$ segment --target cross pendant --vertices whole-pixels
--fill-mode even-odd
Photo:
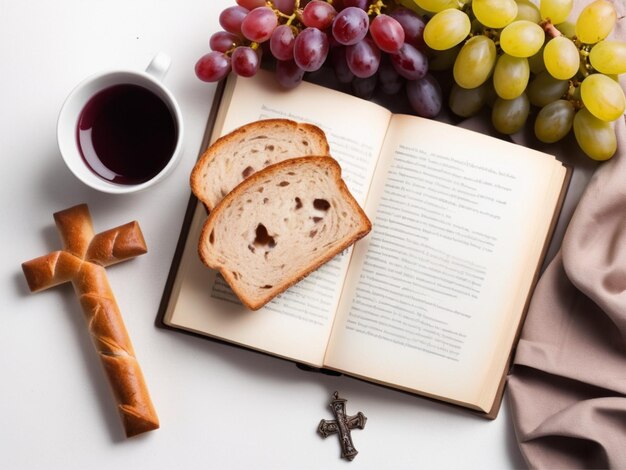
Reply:
[[[339,397],[336,390],[333,395],[333,399],[329,405],[335,417],[335,420],[321,420],[318,427],[318,432],[324,439],[332,434],[338,433],[341,447],[341,457],[351,461],[354,459],[358,452],[354,446],[351,437],[350,431],[356,428],[363,429],[368,419],[360,412],[353,416],[346,416],[346,404],[347,400]]]

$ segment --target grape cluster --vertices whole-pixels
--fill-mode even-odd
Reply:
[[[597,160],[606,160],[616,152],[616,137],[612,122],[622,116],[626,107],[626,98],[617,76],[626,72],[626,43],[607,39],[617,20],[616,11],[609,0],[595,0],[583,10],[573,24],[567,21],[572,8],[572,0],[541,0],[538,7],[528,0],[475,0],[461,6],[454,0],[415,0],[418,6],[434,14],[424,29],[424,40],[429,47],[449,56],[449,62],[455,82],[448,98],[450,109],[462,118],[477,114],[485,105],[490,105],[492,123],[499,132],[511,134],[520,130],[534,110],[538,109],[534,123],[535,136],[541,141],[548,143],[557,142],[573,131],[580,148],[590,157]]]
[[[440,85],[428,72],[428,58],[424,52],[423,33],[425,26],[423,18],[412,10],[398,4],[393,0],[323,0],[237,0],[237,5],[227,8],[220,14],[219,21],[223,29],[210,37],[210,52],[199,59],[195,67],[196,75],[202,80],[211,82],[221,80],[232,70],[235,74],[246,77],[254,76],[260,66],[262,54],[270,54],[275,60],[275,77],[284,88],[294,88],[301,82],[305,73],[317,71],[326,63],[331,65],[339,82],[350,83],[356,95],[369,98],[377,86],[386,94],[397,94],[405,87],[409,103],[417,114],[426,117],[435,117],[439,112],[443,101]]]

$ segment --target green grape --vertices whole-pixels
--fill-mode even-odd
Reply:
[[[536,75],[546,70],[543,58],[543,46],[537,53],[528,58],[531,73]]]
[[[535,135],[541,141],[547,143],[553,143],[559,141],[568,134],[571,129],[575,113],[575,109],[572,103],[566,100],[557,100],[542,108],[537,115],[534,126]]]
[[[620,84],[609,77],[601,74],[591,74],[584,79],[580,86],[581,98],[583,103],[590,113],[599,119],[609,122],[619,118],[623,114],[626,107],[626,98]]]
[[[553,77],[547,72],[542,72],[535,76],[528,86],[527,94],[531,104],[538,107],[543,107],[563,97],[569,89],[569,82],[566,80],[560,80]]]
[[[579,70],[580,59],[579,52],[575,44],[569,39],[563,36],[559,36],[548,41],[544,48],[543,57],[545,65],[547,70],[553,77],[564,80],[572,78]]]
[[[604,74],[619,74],[626,73],[626,42],[603,40],[594,45],[590,52],[589,57],[590,62],[594,69]]]
[[[530,57],[537,53],[543,45],[545,40],[545,32],[538,24],[525,20],[519,20],[511,23],[502,30],[500,36],[500,44],[504,52],[512,56],[519,57]]]
[[[449,97],[449,105],[453,113],[458,116],[466,118],[475,115],[483,108],[486,103],[488,95],[488,84],[485,83],[477,88],[467,89],[461,87],[456,84],[453,84]]]
[[[615,25],[617,19],[617,15],[613,4],[607,0],[596,0],[584,8],[579,15],[575,25],[575,30],[577,38],[582,42],[588,44],[593,44],[607,37]]]
[[[576,113],[573,124],[574,134],[579,146],[591,159],[602,161],[611,158],[617,149],[617,139],[612,125],[593,116],[587,109],[583,108]]]
[[[517,15],[514,21],[525,20],[530,21],[537,24],[541,22],[541,16],[539,10],[536,5],[529,0],[516,0],[518,11]]]
[[[575,29],[575,25],[569,21],[565,21],[556,25],[555,26],[560,33],[568,38],[573,39],[576,34]]]
[[[446,50],[455,46],[465,39],[469,34],[471,25],[470,20],[466,13],[456,9],[448,9],[435,14],[426,24],[423,34],[424,40],[429,47],[435,50]]]
[[[472,10],[476,18],[485,26],[492,28],[503,28],[514,20],[517,15],[517,5],[514,0],[472,0]]]
[[[568,18],[573,6],[573,0],[541,0],[539,10],[540,8],[541,19],[549,19],[554,24],[562,23]]]
[[[442,71],[451,69],[461,48],[461,45],[458,45],[450,49],[443,51],[437,51],[437,53],[429,57],[428,62],[428,69],[434,71]]]
[[[454,0],[414,0],[416,5],[426,11],[436,13],[447,9],[454,8],[458,8],[458,3]]]
[[[530,105],[526,94],[523,94],[512,100],[505,100],[499,97],[494,104],[491,117],[494,127],[500,132],[504,134],[512,134],[518,131],[524,126],[530,110]]]
[[[530,73],[528,62],[527,58],[514,57],[504,53],[497,61],[494,71],[493,78],[493,82],[495,90],[499,97],[508,100],[514,99],[523,93],[527,87]]]
[[[453,71],[454,78],[457,84],[464,88],[476,88],[485,82],[492,72],[496,58],[496,48],[493,40],[483,35],[479,35],[473,37],[464,44],[458,54],[454,64]]]

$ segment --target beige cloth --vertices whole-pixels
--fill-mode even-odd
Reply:
[[[616,124],[618,139],[618,154],[598,167],[585,191],[566,231],[561,248],[542,276],[533,297],[514,361],[513,373],[509,378],[508,391],[514,423],[521,451],[531,468],[626,468],[626,124],[621,118]],[[626,19],[620,19],[613,37],[626,42]],[[620,18],[626,13],[624,0],[614,0]]]

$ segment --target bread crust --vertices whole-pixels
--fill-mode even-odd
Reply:
[[[267,167],[255,173],[243,181],[239,185],[223,198],[211,212],[203,227],[199,240],[198,250],[201,261],[208,267],[219,271],[233,291],[246,307],[256,311],[272,299],[310,274],[338,254],[369,233],[372,227],[371,221],[349,191],[341,176],[341,166],[330,156],[307,156],[288,159]],[[247,296],[238,288],[236,280],[230,271],[224,266],[215,262],[207,256],[203,249],[208,241],[218,215],[234,200],[247,189],[282,169],[296,168],[301,165],[311,163],[331,169],[334,180],[342,196],[350,205],[358,215],[362,228],[352,237],[328,252],[321,258],[301,272],[272,289],[257,301]]]
[[[193,194],[204,204],[209,212],[213,209],[211,202],[204,194],[202,188],[202,174],[209,163],[222,154],[222,150],[232,142],[240,138],[244,135],[258,130],[262,131],[278,125],[292,129],[294,133],[299,129],[305,129],[307,134],[316,138],[319,146],[325,149],[322,155],[328,155],[330,149],[324,131],[317,126],[307,123],[303,123],[281,118],[256,121],[242,126],[219,138],[202,154],[192,170],[190,177],[190,184]]]
[[[86,319],[90,336],[106,373],[114,394],[127,438],[159,427],[159,421],[149,395],[147,387],[120,312],[107,278],[105,267],[147,252],[146,244],[138,224],[134,222],[94,235],[90,216],[86,205],[82,204],[53,214],[65,248],[24,263],[22,268],[30,290],[36,292],[66,282],[72,282]]]

